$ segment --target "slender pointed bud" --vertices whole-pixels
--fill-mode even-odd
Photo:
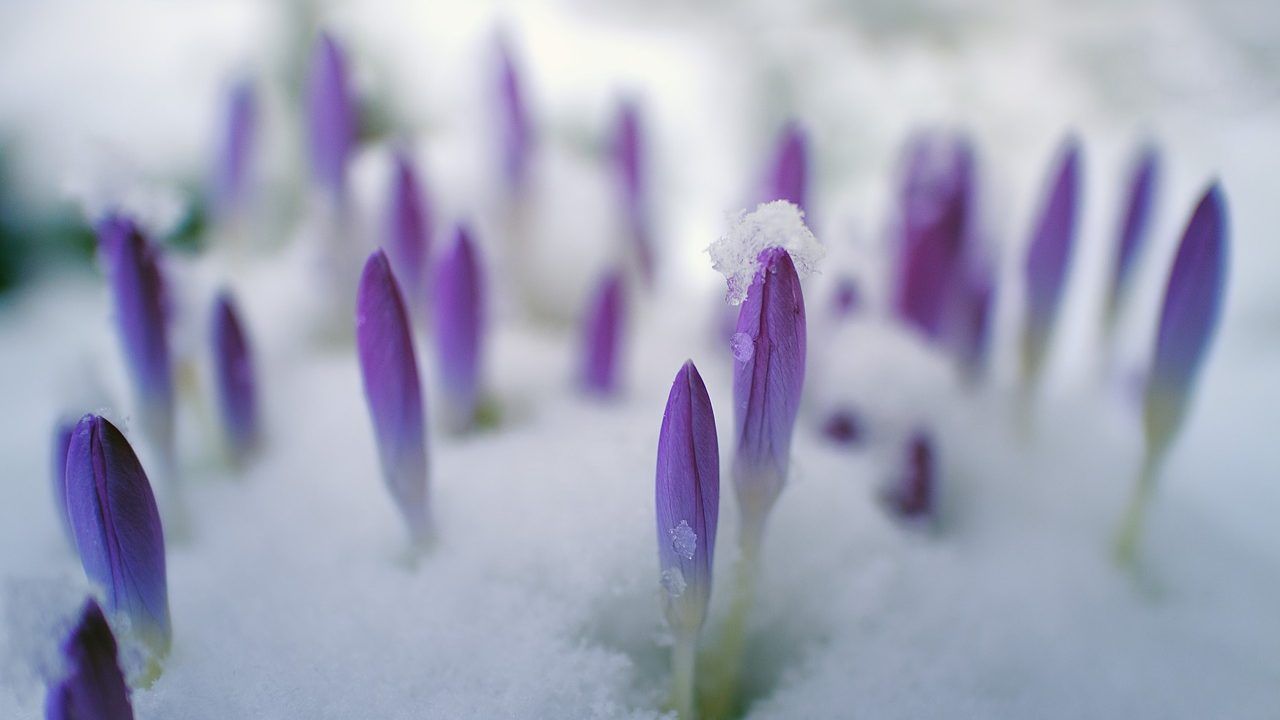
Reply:
[[[605,276],[595,294],[584,326],[582,387],[586,392],[602,396],[611,396],[617,393],[619,386],[619,369],[625,307],[622,274],[615,271]]]
[[[75,423],[60,421],[55,428],[51,458],[51,473],[54,507],[65,537],[74,545],[74,537],[67,513],[66,498],[66,477],[67,455]]]
[[[784,125],[779,134],[776,148],[766,185],[764,202],[781,199],[786,200],[796,205],[808,216],[808,179],[809,173],[808,150],[808,138],[803,128],[796,121],[790,121]]]
[[[385,248],[405,295],[412,315],[416,315],[428,306],[427,285],[432,235],[432,220],[431,209],[410,159],[404,153],[397,153],[394,162],[390,199],[387,207]]]
[[[800,281],[790,255],[782,248],[769,248],[760,253],[757,272],[741,308],[733,342],[736,443],[733,470],[736,491],[743,517],[743,543],[747,548],[759,542],[765,520],[786,480],[789,464],[791,442],[803,386],[806,351],[806,319]]]
[[[92,598],[85,603],[78,622],[62,645],[61,651],[64,668],[62,677],[50,686],[46,697],[45,720],[132,720],[134,716],[129,698],[129,690],[119,663],[117,643],[102,610]]]
[[[171,456],[172,448],[174,394],[167,324],[165,315],[163,282],[155,251],[132,220],[114,214],[100,222],[97,231],[101,252],[107,265],[118,331],[125,361],[135,391],[141,423],[146,435],[166,458]]]
[[[335,204],[342,204],[345,195],[347,165],[358,135],[356,102],[349,83],[347,63],[342,49],[331,35],[322,32],[315,43],[310,62],[307,91],[307,105],[311,170],[316,184],[327,193]]]
[[[670,391],[659,434],[655,496],[658,549],[665,612],[669,625],[679,635],[686,636],[697,633],[705,618],[710,592],[719,503],[719,452],[713,410],[705,385],[693,363],[688,360],[677,374]]]
[[[499,109],[499,125],[501,140],[503,167],[509,190],[514,196],[520,194],[526,185],[533,140],[533,133],[520,74],[508,40],[505,36],[499,38],[497,50],[498,54],[497,97]]]
[[[1080,150],[1078,141],[1071,136],[1064,146],[1046,199],[1035,226],[1025,264],[1025,278],[1027,293],[1027,305],[1021,341],[1021,363],[1024,382],[1034,383],[1039,374],[1057,317],[1068,273],[1076,231],[1078,211]]]
[[[1204,194],[1195,208],[1182,237],[1166,287],[1145,401],[1145,422],[1149,452],[1158,457],[1176,434],[1182,423],[1194,385],[1217,327],[1226,281],[1228,235],[1227,212],[1221,187],[1215,182]]]
[[[1127,201],[1121,221],[1116,257],[1106,302],[1106,322],[1109,328],[1114,324],[1119,306],[1127,294],[1137,257],[1147,237],[1154,203],[1159,165],[1159,155],[1155,148],[1149,146],[1143,150],[1134,167],[1128,188]]]
[[[899,264],[894,293],[894,309],[903,319],[930,339],[937,339],[942,331],[949,304],[956,294],[957,282],[973,220],[974,160],[972,148],[964,138],[941,135],[921,135],[908,148],[901,194],[899,225]]]
[[[260,435],[254,366],[249,343],[234,302],[229,293],[224,291],[218,295],[214,306],[211,327],[214,381],[223,430],[229,451],[236,462],[242,462],[256,448]]]
[[[215,159],[215,204],[224,216],[234,215],[243,208],[250,191],[250,166],[258,132],[258,107],[252,84],[245,80],[234,86],[228,98],[223,135],[218,155]]]
[[[613,157],[629,233],[640,270],[647,283],[652,281],[654,264],[650,228],[647,180],[644,163],[644,140],[637,106],[629,101],[623,103],[619,111],[613,144]]]
[[[380,249],[370,256],[364,267],[357,296],[356,329],[358,351],[365,393],[374,427],[384,479],[406,521],[415,544],[422,546],[431,540],[433,531],[429,514],[425,423],[420,382],[408,316],[401,294],[385,254]]]
[[[447,425],[452,432],[463,432],[474,425],[479,404],[480,380],[484,326],[483,284],[477,251],[467,228],[461,225],[456,228],[454,244],[437,263],[434,287],[435,295],[434,303],[438,361],[443,393],[442,406]]]
[[[132,631],[159,658],[168,653],[171,637],[163,530],[150,483],[129,442],[114,425],[98,415],[84,415],[73,432],[67,456],[67,510],[81,562],[87,577],[102,589],[106,611],[127,617]]]
[[[907,520],[931,516],[936,511],[936,463],[932,444],[928,435],[918,431],[908,441],[906,462],[901,475],[883,491],[882,498],[887,508],[896,515]]]

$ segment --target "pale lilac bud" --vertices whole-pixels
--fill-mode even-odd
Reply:
[[[323,32],[317,39],[311,56],[307,89],[307,107],[311,166],[313,178],[319,187],[325,191],[336,204],[341,204],[345,195],[347,166],[358,135],[358,114],[355,99],[349,82],[347,62],[342,49],[331,35]]]
[[[63,669],[61,677],[50,685],[46,697],[45,720],[133,720],[134,716],[129,697],[129,690],[119,663],[117,643],[106,619],[98,605],[92,598],[84,604],[79,620],[61,647]]]
[[[1027,304],[1021,342],[1021,363],[1024,380],[1031,382],[1038,376],[1062,301],[1076,232],[1078,212],[1080,149],[1077,139],[1071,136],[1063,147],[1049,190],[1033,231],[1025,265]]]
[[[435,274],[434,299],[436,346],[442,393],[442,410],[449,429],[455,433],[473,428],[479,407],[480,379],[484,331],[484,289],[478,253],[466,226],[456,227],[454,243],[438,261]]]
[[[638,107],[628,100],[620,107],[613,143],[612,153],[629,234],[642,276],[648,282],[652,281],[654,263],[648,203],[648,191],[644,152],[645,148]]]
[[[625,320],[625,301],[622,274],[615,271],[605,276],[594,295],[584,324],[583,341],[583,361],[581,385],[586,392],[602,396],[611,396],[618,392],[623,324]]]
[[[1116,314],[1129,288],[1137,258],[1146,239],[1150,227],[1159,167],[1159,155],[1155,148],[1149,146],[1144,149],[1135,163],[1127,190],[1127,199],[1121,221],[1114,265],[1106,302],[1106,320],[1108,324],[1114,323]]]
[[[387,209],[384,247],[406,296],[412,316],[424,312],[430,301],[427,294],[432,236],[432,218],[431,209],[410,159],[403,153],[397,153],[395,157],[389,200]]]
[[[214,201],[220,212],[226,215],[234,214],[243,207],[250,190],[250,178],[251,158],[256,145],[258,130],[258,106],[252,84],[244,80],[233,87],[228,97],[222,137],[215,162]]]
[[[214,306],[211,327],[211,341],[213,356],[213,376],[224,436],[233,459],[238,462],[243,461],[257,446],[260,434],[255,375],[252,354],[247,337],[234,302],[229,293],[225,291],[218,295]]]
[[[777,200],[786,200],[798,206],[807,216],[809,212],[808,197],[809,164],[808,157],[808,136],[798,122],[790,121],[785,124],[779,133],[774,156],[771,163],[762,202]]]
[[[520,194],[526,185],[533,143],[533,132],[520,75],[510,44],[505,36],[500,36],[498,42],[497,100],[499,109],[499,124],[503,166],[509,191],[514,195]]]

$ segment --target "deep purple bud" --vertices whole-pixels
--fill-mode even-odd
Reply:
[[[228,98],[223,136],[215,162],[215,203],[223,214],[233,214],[243,206],[250,189],[250,160],[256,143],[258,120],[258,107],[252,84],[245,80],[234,86]]]
[[[456,229],[454,243],[437,262],[434,287],[435,295],[434,310],[439,372],[442,383],[444,417],[451,431],[460,432],[473,427],[479,405],[480,373],[484,327],[483,281],[476,249],[467,228],[460,224]]]
[[[125,362],[135,390],[140,419],[147,437],[165,453],[171,450],[174,394],[164,299],[163,282],[155,251],[131,219],[112,214],[100,222],[97,229],[101,253],[107,266],[117,325]]]
[[[646,281],[652,281],[653,262],[648,203],[648,193],[644,163],[644,143],[638,109],[634,103],[628,101],[623,103],[619,111],[613,144],[613,157],[629,233],[641,272]]]
[[[833,293],[832,304],[833,315],[838,318],[848,317],[856,313],[862,305],[862,296],[858,285],[852,278],[844,277],[838,280]]]
[[[1173,438],[1182,422],[1191,393],[1217,326],[1226,283],[1228,233],[1225,200],[1218,184],[1214,183],[1206,191],[1195,208],[1182,237],[1166,287],[1145,401],[1145,419],[1148,444],[1158,452]]]
[[[66,500],[66,477],[67,455],[75,423],[59,421],[55,428],[51,456],[51,472],[54,506],[65,536],[74,545],[74,537],[67,513]]]
[[[427,286],[432,234],[432,218],[429,204],[410,160],[404,153],[396,153],[389,200],[387,208],[385,249],[407,298],[412,316],[424,311],[428,304]]]
[[[592,303],[584,323],[583,344],[583,363],[581,383],[586,392],[603,396],[611,396],[617,392],[619,384],[619,369],[625,308],[622,273],[614,271],[605,276],[592,299]]]
[[[821,428],[823,435],[829,440],[840,445],[858,445],[863,441],[864,431],[860,417],[851,409],[837,409],[830,413]]]
[[[676,633],[689,634],[697,632],[704,620],[710,593],[719,504],[719,453],[713,409],[705,386],[693,362],[687,361],[675,377],[664,412],[658,441],[655,497],[658,550],[665,612],[669,624]]]
[[[1078,211],[1080,150],[1077,139],[1071,136],[1063,147],[1049,190],[1032,235],[1025,265],[1027,304],[1022,337],[1021,358],[1023,377],[1029,381],[1038,376],[1058,313],[1069,268],[1076,230]]]
[[[505,37],[499,37],[497,50],[498,54],[498,68],[497,85],[503,166],[509,189],[513,194],[519,194],[526,184],[532,148],[533,134],[519,71],[509,43]]]
[[[214,305],[211,329],[215,389],[224,433],[233,458],[239,462],[253,451],[259,440],[259,422],[253,360],[248,341],[234,302],[229,293],[223,290],[218,296]]]
[[[134,717],[129,698],[129,690],[119,663],[117,643],[102,611],[92,598],[85,603],[78,623],[65,640],[61,648],[64,667],[62,677],[50,685],[46,698],[45,720],[130,720]]]
[[[432,539],[432,530],[428,508],[427,457],[425,443],[425,423],[421,388],[409,320],[400,291],[385,254],[379,249],[371,255],[365,264],[358,291],[356,315],[356,336],[364,389],[374,427],[384,479],[406,521],[415,544],[422,546]]]
[[[358,135],[356,102],[349,83],[347,64],[342,50],[331,35],[323,32],[317,39],[311,56],[307,92],[307,105],[312,175],[318,186],[328,193],[334,202],[341,203],[345,194],[347,165]]]
[[[158,511],[148,478],[128,441],[115,426],[101,416],[85,415],[75,427],[68,451],[66,477],[67,510],[81,562],[87,577],[102,589],[107,611],[126,615],[134,632],[159,656],[166,654],[172,640],[167,592],[164,537]]]
[[[741,308],[733,342],[736,443],[733,470],[735,486],[743,517],[743,539],[748,545],[758,542],[767,515],[777,498],[787,477],[792,437],[804,380],[806,349],[806,319],[800,281],[790,255],[782,248],[768,248],[759,254],[758,269]]]
[[[905,518],[918,518],[932,515],[935,510],[936,480],[936,463],[930,437],[919,431],[912,435],[909,441],[906,462],[901,475],[884,490],[883,499],[887,507],[898,516]]]
[[[1128,188],[1127,201],[1121,221],[1116,257],[1107,298],[1106,317],[1109,324],[1114,322],[1117,310],[1128,290],[1136,259],[1147,236],[1152,214],[1159,164],[1159,155],[1154,147],[1148,147],[1143,150],[1134,167]]]

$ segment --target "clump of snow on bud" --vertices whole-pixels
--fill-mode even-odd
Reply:
[[[725,234],[707,248],[715,270],[724,275],[728,284],[727,301],[734,306],[742,303],[758,269],[758,257],[763,250],[775,247],[783,248],[789,253],[801,279],[813,274],[826,253],[826,249],[817,239],[805,224],[803,211],[794,204],[783,199],[761,204],[752,212],[740,211],[730,221],[730,225]]]
[[[697,535],[690,526],[687,521],[681,520],[679,524],[670,530],[670,534],[672,542],[672,546],[676,553],[688,560],[692,560],[696,551],[697,543]]]
[[[750,336],[746,333],[739,332],[734,334],[730,340],[730,348],[734,358],[740,362],[744,362],[751,358],[754,352],[754,342]]]

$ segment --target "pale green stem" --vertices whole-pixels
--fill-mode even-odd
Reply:
[[[733,711],[737,698],[744,652],[748,617],[754,602],[756,581],[759,569],[760,529],[744,526],[741,543],[741,553],[736,568],[736,581],[729,615],[726,620],[715,665],[711,669],[704,705],[706,720],[725,720]]]
[[[672,653],[672,667],[673,679],[672,704],[680,720],[696,720],[695,699],[696,632],[683,632],[677,636]]]
[[[1154,490],[1161,452],[1149,448],[1145,454],[1139,476],[1121,527],[1116,539],[1114,550],[1115,559],[1118,565],[1125,569],[1131,570],[1135,568],[1139,541],[1140,541],[1146,508]]]

